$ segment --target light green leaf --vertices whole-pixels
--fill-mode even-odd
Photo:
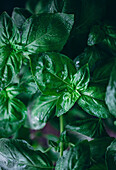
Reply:
[[[3,139],[4,138],[0,139],[0,166],[1,168],[11,170],[11,169],[16,170],[24,170],[26,169],[31,170],[35,170],[52,169],[52,164],[50,160],[48,159],[47,155],[42,153],[43,152],[38,151],[34,151],[34,149],[25,141],[23,140]]]
[[[1,89],[8,85],[12,80],[14,75],[18,73],[21,67],[22,63],[23,56],[21,50],[22,52],[22,47],[20,45],[20,35],[18,30],[16,26],[12,20],[7,14],[8,13],[3,13],[0,17],[0,87]]]
[[[3,137],[8,137],[10,136],[20,128],[23,123],[24,125],[24,122],[26,118],[26,109],[23,103],[19,100],[15,98],[13,98],[12,93],[11,94],[9,88],[5,89],[7,90],[2,90],[0,93],[0,110],[1,114],[0,121],[0,136]]]
[[[33,16],[26,20],[26,21],[23,26],[22,41],[22,42],[25,47],[25,52],[29,53],[44,52],[53,51],[57,51],[57,52],[62,50],[64,46],[67,41],[74,22],[74,17],[73,15],[60,13],[54,14],[45,14],[46,13],[42,14],[34,15]]]
[[[56,164],[55,170],[77,170],[75,169],[79,170],[83,170],[87,169],[90,163],[90,150],[89,146],[88,141],[83,141],[81,142],[74,147],[72,148],[68,151],[67,152],[63,157],[59,158],[59,159]]]
[[[104,87],[96,86],[90,86],[84,91],[83,91],[81,96],[78,101],[77,101],[80,107],[88,113],[97,117],[102,118],[106,118],[111,117],[111,114],[110,114],[108,109],[105,103],[105,89]]]

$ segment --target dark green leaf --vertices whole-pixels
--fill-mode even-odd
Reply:
[[[52,169],[52,164],[50,160],[48,159],[47,155],[44,154],[39,151],[34,151],[32,147],[25,141],[21,140],[5,139],[0,139],[0,166],[1,168],[10,170],[11,169],[16,170],[20,170],[27,169],[32,170]]]
[[[100,164],[96,164],[94,165],[90,168],[88,169],[91,170],[107,170],[107,168],[105,164],[101,163]]]
[[[104,58],[101,63],[100,62],[98,66],[97,64],[93,72],[92,77],[92,81],[96,83],[104,83],[108,84],[108,83],[110,76],[112,68],[114,63],[114,59],[112,58],[109,59],[105,58],[107,59]],[[100,61],[99,59],[98,62]]]
[[[74,147],[69,150],[66,154],[57,161],[55,170],[77,170],[75,169],[82,170],[86,170],[84,169],[88,168],[90,159],[90,150],[89,145],[87,141],[83,141],[81,142]]]
[[[26,109],[23,103],[19,100],[15,98],[13,98],[13,95],[15,96],[17,94],[15,93],[14,94],[13,93],[12,88],[7,88],[6,90],[2,90],[0,94],[0,109],[1,113],[0,122],[0,136],[3,137],[7,137],[11,136],[14,132],[18,130],[22,124],[24,124],[25,119],[26,117]],[[10,90],[12,91],[10,94]],[[14,92],[17,92],[15,90],[14,90]]]
[[[57,12],[57,10],[55,6],[54,0],[46,0],[48,1],[44,0],[28,0],[26,4],[26,9],[27,9],[32,13],[36,14],[43,13],[52,13]]]
[[[106,94],[106,103],[110,111],[110,113],[116,117],[116,61],[115,63],[112,70],[110,77],[109,83],[107,87]]]
[[[25,46],[25,50],[30,53],[40,52],[55,51],[61,51],[63,47],[67,41],[71,31],[74,20],[74,16],[70,14],[62,14],[58,13],[56,14],[42,14],[34,15],[28,19],[26,21],[23,26],[22,41],[23,45]]]
[[[109,169],[114,170],[116,169],[116,138],[107,149],[106,156],[106,161],[108,168],[108,170],[111,170]]]
[[[32,15],[28,10],[21,8],[14,8],[12,15],[12,20],[13,18],[14,22],[19,30],[21,30],[21,28],[23,24],[26,20],[28,18]]]
[[[104,160],[105,153],[108,146],[110,145],[114,138],[108,137],[105,137],[101,138],[92,140],[89,142],[90,146],[91,156],[93,160],[97,162],[101,162],[101,164]]]
[[[90,31],[89,35],[88,36],[88,45],[91,46],[95,45],[101,42],[105,39],[105,35],[104,30],[101,29],[103,28],[99,26],[101,25],[94,25]]]
[[[107,136],[106,132],[104,128],[102,120],[100,119],[91,118],[91,119],[80,120],[76,121],[70,125],[66,125],[66,129],[69,130],[76,131],[90,137],[100,137]]]
[[[83,65],[88,64],[90,71],[91,72],[93,72],[94,68],[99,67],[97,66],[96,65],[98,61],[101,65],[103,65],[103,61],[107,59],[105,58],[109,58],[109,55],[102,50],[96,46],[92,46],[90,47],[85,48],[84,52],[80,54],[80,55],[76,57],[74,61],[76,66],[76,68],[82,67]]]
[[[97,117],[102,118],[106,118],[111,117],[111,116],[107,107],[105,103],[105,89],[104,87],[96,86],[89,86],[84,92],[83,90],[81,97],[77,100],[79,101],[77,101],[80,107],[88,113]]]

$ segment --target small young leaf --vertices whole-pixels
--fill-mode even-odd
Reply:
[[[68,151],[67,152],[63,157],[59,158],[59,159],[56,164],[55,170],[73,170],[77,169],[79,170],[83,170],[87,169],[90,163],[90,150],[89,146],[88,141],[83,141],[81,142],[74,147],[72,148]]]
[[[31,169],[35,170],[40,169],[38,170],[48,169],[52,169],[52,165],[51,160],[50,161],[46,154],[41,153],[43,152],[38,151],[34,151],[33,149],[26,141],[22,140],[4,139],[0,139],[0,167],[4,169],[14,169],[20,170]]]

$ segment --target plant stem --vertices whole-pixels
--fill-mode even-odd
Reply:
[[[64,126],[63,115],[61,115],[60,118],[60,135],[64,130]],[[63,142],[61,142],[60,145],[60,157],[63,156]]]

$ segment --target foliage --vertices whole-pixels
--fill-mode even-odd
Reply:
[[[41,169],[72,170],[116,170],[116,141],[113,137],[116,137],[116,129],[115,125],[116,113],[116,38],[116,18],[113,14],[114,10],[114,1],[102,0],[47,0],[28,0],[25,9],[16,7],[13,11],[11,17],[5,12],[0,15],[0,109],[1,113],[0,120],[0,170],[20,170],[24,169],[31,170]],[[50,127],[55,134],[49,132]],[[109,9],[113,10],[111,14],[108,13]]]

